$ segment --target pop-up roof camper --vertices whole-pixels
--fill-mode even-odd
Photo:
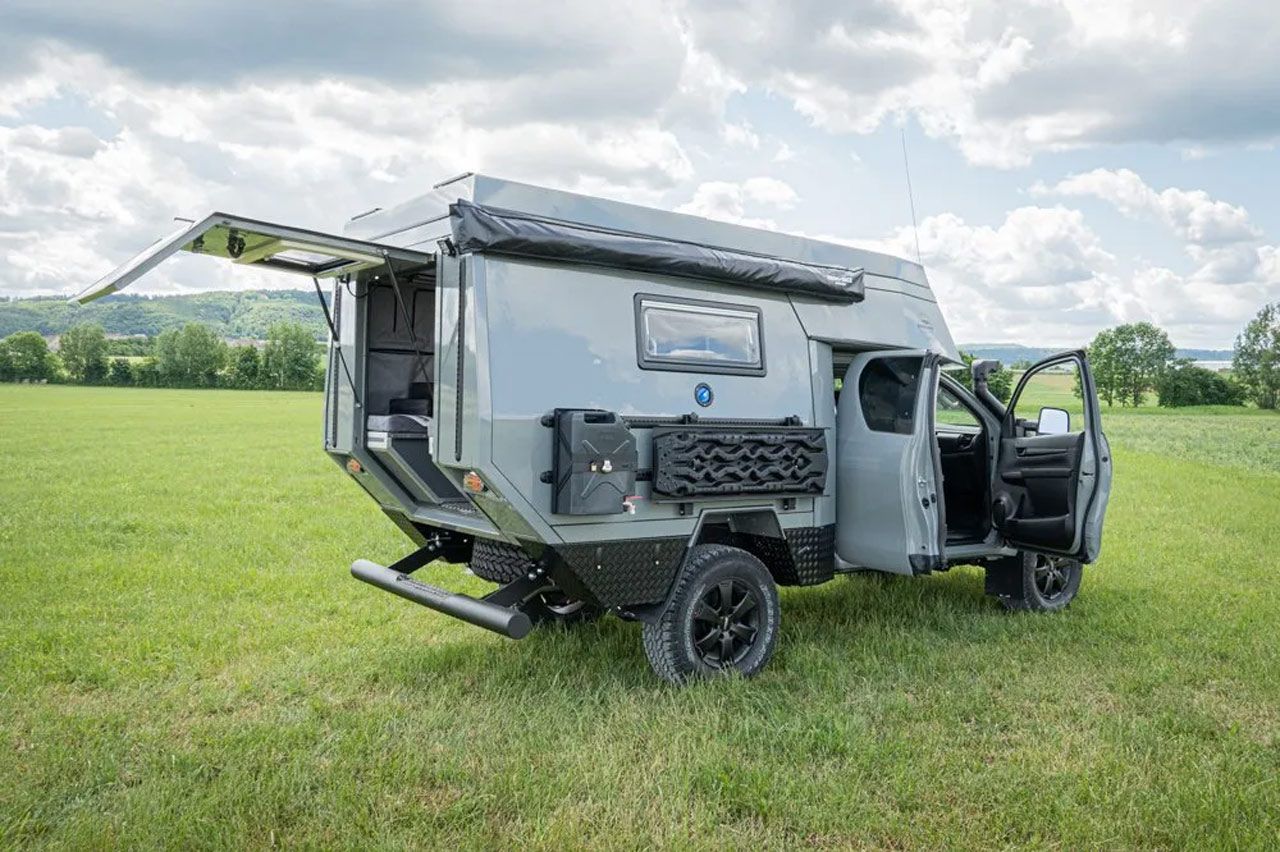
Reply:
[[[330,330],[324,412],[324,448],[419,548],[391,567],[356,560],[354,576],[414,602],[517,639],[541,622],[576,623],[607,612],[642,622],[646,654],[658,675],[672,681],[729,670],[753,675],[772,655],[780,617],[776,586],[819,584],[842,572],[865,570],[922,575],[962,562],[986,566],[988,591],[1012,608],[1057,610],[1074,598],[1083,564],[1096,559],[1112,469],[1085,353],[1067,351],[1028,370],[1007,406],[990,393],[985,380],[994,363],[978,362],[971,391],[940,368],[960,358],[923,269],[917,263],[856,248],[471,174],[437,185],[425,196],[351,219],[340,236],[215,213],[165,238],[73,299],[80,303],[120,290],[179,250],[310,277],[321,294]],[[1022,386],[1042,370],[1076,370],[1085,392],[1084,416],[1064,423],[1055,408],[1025,418],[1018,404]],[[414,570],[442,557],[499,586],[480,600],[415,581]],[[965,413],[965,424],[937,416],[941,405]]]

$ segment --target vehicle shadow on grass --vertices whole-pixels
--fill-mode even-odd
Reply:
[[[981,570],[959,569],[925,579],[866,574],[840,578],[816,588],[782,590],[783,623],[777,654],[766,673],[786,668],[788,660],[802,661],[817,654],[873,666],[893,661],[908,645],[915,653],[952,654],[967,647],[995,642],[1019,642],[1052,636],[1055,642],[1090,641],[1078,631],[1063,628],[1061,615],[1011,614],[984,593]],[[541,627],[517,643],[474,632],[463,624],[439,643],[408,651],[387,649],[385,672],[409,689],[439,689],[447,685],[463,689],[475,699],[523,690],[543,696],[563,692],[566,696],[592,694],[602,690],[654,691],[665,688],[653,675],[643,654],[640,624],[608,616],[597,622],[573,627]]]

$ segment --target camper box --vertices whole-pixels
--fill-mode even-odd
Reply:
[[[80,303],[122,289],[179,249],[310,277],[330,329],[323,423],[324,449],[418,547],[391,567],[357,559],[354,576],[417,603],[517,639],[541,622],[575,624],[608,612],[643,623],[644,648],[657,674],[674,682],[723,671],[754,674],[772,655],[780,618],[776,585],[817,585],[851,570],[923,575],[961,563],[986,566],[988,591],[1010,607],[1054,610],[1075,596],[1083,564],[1096,559],[1112,472],[1085,353],[1063,352],[1025,372],[1009,406],[992,396],[984,381],[995,363],[974,364],[972,391],[942,368],[961,360],[922,267],[910,261],[840,245],[468,173],[401,205],[355,216],[339,236],[216,213],[178,230],[74,298]],[[1083,417],[1048,407],[1034,419],[1014,416],[1020,389],[1037,372],[1074,369],[1083,388]],[[499,588],[479,599],[426,585],[410,575],[437,558],[464,565]],[[937,420],[942,399],[967,414],[963,426]]]

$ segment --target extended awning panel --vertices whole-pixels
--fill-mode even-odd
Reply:
[[[413,263],[426,263],[434,260],[431,254],[215,212],[197,222],[184,225],[117,268],[71,299],[71,303],[82,304],[124,289],[179,250],[225,259],[238,264],[279,270],[314,277],[328,277],[350,273],[381,264],[390,259]]]
[[[459,252],[486,252],[555,261],[611,267],[710,281],[773,292],[792,293],[843,303],[860,302],[864,297],[863,270],[814,264],[695,243],[602,228],[477,205],[461,199],[449,207],[453,240]]]

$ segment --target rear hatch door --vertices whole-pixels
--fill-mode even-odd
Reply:
[[[432,260],[432,254],[216,212],[196,222],[184,225],[117,268],[71,299],[71,303],[82,304],[124,289],[173,254],[183,251],[225,259],[237,264],[279,270],[319,278],[343,275],[382,264],[388,259],[422,263]]]

